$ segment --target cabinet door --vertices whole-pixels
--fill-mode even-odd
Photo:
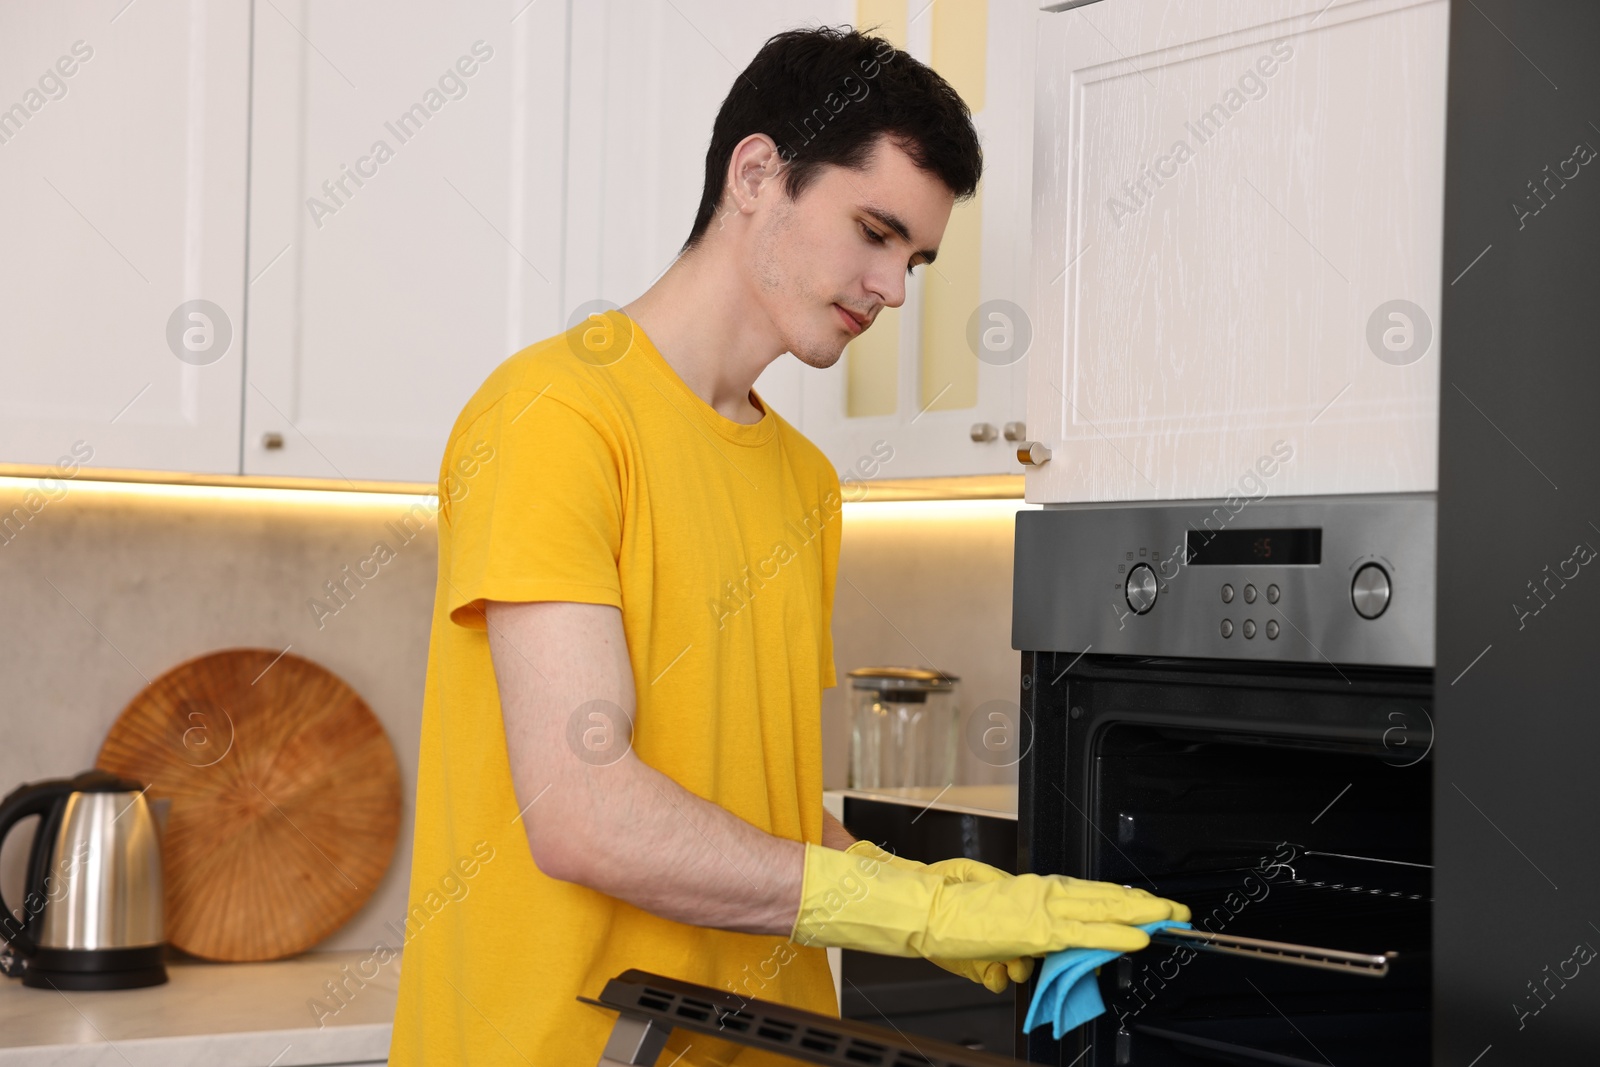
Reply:
[[[1326,5],[1326,0],[1234,0],[1197,6],[1169,0],[1108,0],[1042,18],[1037,83],[1034,192],[1036,326],[1028,398],[1030,435],[1053,450],[1053,457],[1028,473],[1027,498],[1041,502],[1419,491],[1436,487],[1445,69],[1448,5],[1440,0],[1384,0]]]
[[[977,197],[955,207],[934,266],[918,268],[900,310],[885,309],[869,333],[852,342],[834,367],[805,375],[805,431],[835,462],[842,476],[892,478],[1017,473],[1016,442],[1005,438],[1007,427],[1023,433],[1027,362],[1033,328],[1028,281],[1034,39],[1039,14],[1032,0],[984,0],[942,5],[900,0],[861,0],[856,22],[872,27],[947,77],[971,108],[984,150],[984,172]],[[973,440],[975,426],[990,438]]]
[[[92,466],[237,474],[243,305],[249,24],[245,5],[97,4],[73,2],[0,6],[0,70],[7,72],[0,104],[0,226],[5,234],[0,276],[0,463],[52,464],[68,453]]]
[[[771,35],[800,26],[847,22],[855,6],[847,0],[754,0],[595,0],[573,7],[572,54],[582,59],[572,67],[568,169],[567,314],[596,299],[623,306],[646,290],[671,265],[690,232],[702,193],[706,153],[716,113],[737,77]],[[765,370],[753,387],[774,409],[802,430],[802,381],[813,372],[785,353]]]
[[[255,4],[248,353],[245,393],[245,473],[434,482],[449,430],[464,403],[493,368],[520,348],[562,330],[562,230],[567,4],[471,2],[397,8],[374,0],[325,5],[302,1]]]

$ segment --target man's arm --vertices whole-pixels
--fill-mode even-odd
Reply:
[[[807,945],[848,948],[899,956],[920,955],[999,990],[1006,975],[1021,981],[1031,969],[1024,958],[1075,946],[1127,952],[1143,948],[1150,939],[1135,925],[1173,918],[1189,920],[1189,909],[1138,890],[1053,875],[959,881],[957,885],[925,865],[882,861],[768,835],[718,806],[692,795],[642,762],[625,747],[636,699],[620,611],[610,606],[564,602],[488,603],[486,616],[515,792],[534,862],[551,877],[590,887],[663,917],[684,923],[795,939]],[[568,739],[616,728],[615,746],[596,746]]]
[[[822,843],[824,847],[840,850],[844,850],[856,840],[833,815],[825,810],[823,814]]]
[[[805,845],[765,833],[719,806],[693,795],[625,749],[636,705],[632,674],[620,611],[613,606],[565,602],[489,603],[485,606],[489,641],[499,691],[514,787],[534,862],[548,876],[580,884],[675,921],[750,933],[789,936],[800,904]],[[595,751],[568,742],[586,729],[604,731],[607,710],[617,731],[612,746]],[[579,729],[568,730],[576,715]]]

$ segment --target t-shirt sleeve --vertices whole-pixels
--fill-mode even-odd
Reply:
[[[619,468],[613,445],[588,417],[553,395],[511,393],[495,403],[452,440],[441,475],[441,513],[448,521],[448,546],[440,558],[451,621],[470,629],[485,630],[484,601],[568,601],[623,606],[618,568],[622,530],[622,492]]]

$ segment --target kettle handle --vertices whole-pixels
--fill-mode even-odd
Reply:
[[[21,785],[0,802],[0,845],[18,821],[30,815],[41,815],[30,852],[27,883],[24,892],[22,919],[17,920],[4,898],[0,894],[0,936],[24,956],[32,956],[38,947],[26,931],[37,915],[39,908],[30,904],[43,898],[49,863],[42,853],[48,846],[48,830],[54,821],[52,817],[58,807],[73,791],[73,783],[65,778]]]

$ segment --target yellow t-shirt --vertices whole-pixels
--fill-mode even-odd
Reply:
[[[623,357],[605,364],[582,345],[590,324],[531,346],[498,367],[464,408],[449,438],[440,477],[439,566],[423,712],[410,897],[390,1065],[593,1065],[616,1019],[615,1013],[578,1002],[630,967],[836,1016],[837,1012],[825,949],[794,946],[785,937],[742,934],[675,923],[583,886],[546,877],[531,858],[512,781],[483,611],[483,601],[577,601],[620,607],[637,697],[632,748],[639,758],[692,792],[778,837],[816,843],[822,841],[820,691],[835,683],[830,624],[839,543],[841,496],[837,474],[819,450],[760,400],[761,420],[742,425],[719,414],[689,389],[638,328],[618,312],[609,313]],[[660,1064],[692,1065],[788,1063],[716,1038],[676,1029]]]

